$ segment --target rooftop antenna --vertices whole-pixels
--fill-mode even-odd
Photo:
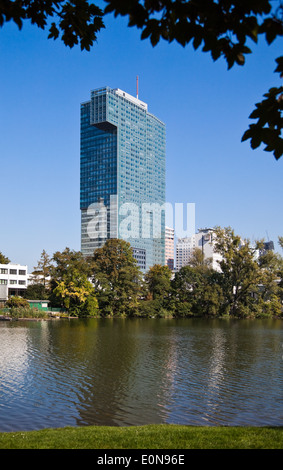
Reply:
[[[137,75],[136,80],[136,97],[138,100],[138,86],[139,78]]]

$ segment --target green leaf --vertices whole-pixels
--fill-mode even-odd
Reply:
[[[54,40],[58,38],[59,34],[59,32],[58,28],[57,28],[55,23],[53,22],[51,25],[50,30],[49,28],[49,33],[48,38],[54,38]]]
[[[277,66],[275,70],[275,72],[276,72],[280,73],[280,77],[283,78],[283,56],[282,56],[278,58],[277,57],[276,61],[278,65]]]

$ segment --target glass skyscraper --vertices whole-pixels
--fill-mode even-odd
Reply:
[[[102,246],[108,238],[121,238],[130,242],[139,265],[145,271],[155,264],[165,264],[165,124],[149,112],[147,104],[121,90],[105,87],[91,91],[91,100],[81,104],[81,142],[80,183],[81,233],[81,250],[84,255],[92,255],[94,250]]]

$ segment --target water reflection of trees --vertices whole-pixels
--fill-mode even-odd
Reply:
[[[108,319],[102,322],[98,321],[98,326],[96,346],[89,355],[86,370],[89,382],[87,387],[83,390],[83,399],[80,403],[80,419],[78,423],[117,425],[122,425],[154,423],[159,423],[165,420],[164,415],[165,411],[163,405],[167,398],[166,395],[168,387],[164,383],[164,378],[168,372],[167,364],[168,360],[168,345],[160,340],[161,331],[156,335],[156,322],[146,322],[137,319],[129,320],[118,319],[113,321]]]
[[[267,394],[266,373],[273,380],[276,363],[267,373],[262,361],[262,350],[277,351],[280,336],[266,334],[267,322],[252,323],[243,321],[224,321],[214,320],[207,322],[200,320],[120,320],[96,321],[96,340],[88,343],[84,368],[85,374],[85,384],[81,386],[81,397],[78,409],[80,417],[78,424],[84,423],[117,425],[167,422],[208,423],[227,423],[227,416],[236,419],[241,413],[245,414],[247,406],[254,410],[257,406],[248,399],[255,396],[254,386],[260,387],[261,394],[258,398]]]
[[[73,423],[79,425],[128,425],[166,422],[192,424],[250,424],[272,424],[283,411],[280,396],[282,388],[282,321],[253,321],[186,319],[171,320],[161,319],[92,319],[88,320],[73,320],[31,323],[21,331],[26,333],[19,336],[19,344],[10,356],[22,361],[22,376],[27,377],[33,384],[32,399],[37,401],[38,412],[48,411],[47,425],[65,425]],[[21,345],[22,354],[17,354]]]

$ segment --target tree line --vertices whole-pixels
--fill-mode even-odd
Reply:
[[[51,308],[58,308],[68,312],[70,316],[83,317],[99,316],[104,317],[130,317],[134,316],[147,317],[230,317],[246,318],[283,317],[283,259],[281,255],[271,250],[264,250],[264,241],[259,241],[253,246],[248,239],[244,241],[229,227],[224,229],[217,227],[214,232],[214,251],[220,255],[219,270],[212,269],[212,259],[206,259],[200,249],[196,248],[191,256],[190,263],[173,274],[167,266],[154,265],[144,275],[140,270],[134,257],[130,244],[124,240],[110,239],[90,257],[84,257],[81,252],[67,248],[61,252],[56,251],[51,258],[44,249],[33,272],[34,281],[26,290],[25,297],[30,300],[49,299]],[[279,237],[279,244],[283,249],[283,237]]]

